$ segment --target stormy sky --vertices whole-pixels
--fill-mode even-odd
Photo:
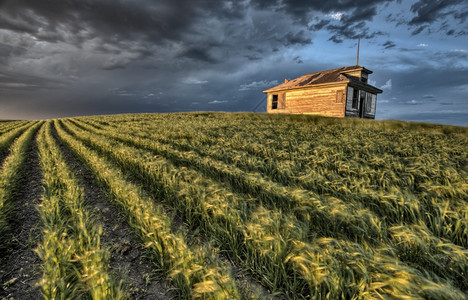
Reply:
[[[221,111],[265,111],[264,90],[280,83],[286,78],[292,79],[308,73],[356,64],[357,39],[362,38],[359,64],[375,72],[370,77],[370,83],[384,91],[378,98],[376,119],[394,119],[442,123],[468,126],[468,3],[463,0],[415,0],[411,1],[371,0],[308,0],[92,0],[0,0],[0,119],[40,119],[83,115],[144,112]]]

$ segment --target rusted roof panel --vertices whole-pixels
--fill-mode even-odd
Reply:
[[[355,82],[355,79],[350,76],[343,74],[344,73],[354,71],[361,71],[368,74],[373,72],[361,66],[347,66],[349,67],[344,67],[307,74],[297,78],[281,84],[264,91],[266,93],[275,91],[293,89],[306,87],[321,84],[339,82]],[[360,82],[361,85],[365,85],[374,89],[378,89],[374,87],[364,83]]]

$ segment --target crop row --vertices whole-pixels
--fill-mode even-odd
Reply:
[[[433,221],[441,221],[436,217],[441,215],[446,216],[445,223],[454,233],[459,234],[461,241],[466,241],[466,233],[458,226],[467,220],[456,213],[449,211],[445,202],[443,206],[438,203],[432,203],[432,207],[437,209],[435,213],[413,214],[409,224],[402,225],[398,213],[402,210],[395,209],[396,203],[390,205],[385,199],[393,199],[398,202],[402,199],[398,197],[390,198],[391,194],[375,198],[376,193],[367,193],[375,197],[369,199],[361,189],[357,197],[352,193],[345,194],[341,191],[339,196],[349,200],[347,205],[335,198],[328,201],[317,202],[317,199],[328,198],[307,194],[304,190],[287,188],[282,190],[275,188],[271,182],[265,185],[268,179],[264,179],[259,183],[259,175],[240,170],[236,170],[235,164],[230,165],[217,162],[212,159],[217,157],[216,153],[211,152],[209,156],[200,156],[196,154],[199,150],[180,152],[166,144],[162,145],[158,139],[148,138],[136,138],[134,133],[132,136],[122,134],[123,130],[116,131],[106,130],[97,130],[98,126],[92,127],[79,123],[90,131],[145,149],[153,150],[154,154],[166,156],[176,164],[194,168],[206,175],[231,183],[233,188],[250,194],[277,203],[283,212],[291,210],[286,205],[296,200],[295,215],[299,215],[297,210],[300,206],[304,212],[306,202],[314,202],[325,208],[319,213],[309,213],[307,220],[315,220],[311,224],[322,224],[320,229],[312,228],[313,232],[318,232],[325,236],[331,236],[336,235],[337,228],[341,228],[340,233],[351,237],[365,234],[365,238],[391,244],[398,250],[402,259],[411,263],[422,270],[428,267],[442,277],[456,280],[461,287],[468,288],[464,275],[468,269],[467,259],[468,255],[466,249],[435,237],[425,224],[420,224],[420,219],[429,219]],[[387,218],[386,223],[382,223],[366,210],[351,210],[348,204],[354,202],[373,203],[375,207],[380,207],[387,209],[379,215]],[[425,206],[414,196],[406,200],[406,204],[418,211]],[[400,228],[405,228],[405,233],[413,239],[411,244],[399,234],[394,234]],[[423,243],[425,251],[428,255],[417,259],[414,253],[419,253]],[[334,221],[336,225],[330,226],[328,231],[324,231],[324,222],[333,225]],[[407,244],[414,245],[414,252],[407,249],[412,248]],[[450,258],[441,263],[440,257]],[[249,165],[246,169],[252,169],[255,165]],[[300,196],[304,197],[301,201],[297,201]]]
[[[196,148],[200,145],[222,145],[229,151],[235,149],[262,158],[287,160],[294,165],[297,175],[306,174],[311,169],[323,170],[324,175],[335,174],[340,177],[361,176],[370,180],[379,188],[394,183],[401,187],[416,188],[418,182],[422,183],[429,178],[434,182],[459,181],[460,177],[451,176],[454,170],[467,162],[466,154],[463,150],[466,143],[461,143],[457,140],[443,135],[433,135],[418,133],[389,132],[362,130],[350,130],[346,128],[333,126],[304,127],[306,131],[296,124],[287,126],[274,131],[273,135],[267,133],[272,131],[258,122],[253,125],[242,123],[243,128],[234,123],[203,122],[203,126],[192,119],[187,118],[176,125],[167,125],[164,132],[155,129],[162,123],[156,121],[146,125],[135,125],[139,130],[134,134],[141,135],[153,135],[157,138],[172,142],[185,141]],[[119,130],[127,130],[133,127],[114,123],[107,124]],[[399,148],[408,148],[411,153],[403,154],[398,151]],[[289,135],[284,132],[294,135],[294,139],[288,139]]]
[[[151,151],[130,147],[117,141],[104,140],[94,134],[67,123],[67,129],[90,146],[94,147],[120,164],[122,168],[131,173],[147,186],[153,188],[155,193],[159,193],[167,204],[171,205],[183,215],[189,223],[202,227],[207,235],[212,235],[217,239],[219,244],[233,259],[242,263],[268,286],[275,290],[284,290],[292,296],[298,293],[313,295],[364,295],[368,293],[388,293],[388,290],[379,288],[371,289],[369,284],[375,281],[375,277],[370,276],[359,267],[370,268],[375,263],[376,257],[393,262],[391,268],[409,273],[412,281],[417,281],[420,286],[431,286],[431,282],[426,279],[416,270],[402,266],[391,250],[374,250],[363,240],[360,245],[352,241],[326,238],[325,231],[318,231],[324,238],[313,238],[308,224],[315,222],[314,218],[306,220],[299,219],[293,214],[283,214],[281,210],[272,205],[265,207],[261,202],[249,207],[249,203],[263,200],[250,197],[244,193],[234,192],[228,187],[184,166],[176,167]],[[322,261],[322,256],[311,255],[317,251],[318,244],[326,241],[339,245],[341,252],[340,259],[332,266]],[[353,278],[338,276],[342,271],[337,270],[349,263],[346,253],[361,253],[360,265],[351,271]],[[317,268],[301,268],[307,263],[316,263],[320,270],[325,266],[331,267],[319,281],[310,274]],[[371,275],[378,276],[387,273],[386,279],[390,280],[392,271],[380,266],[375,268]],[[431,293],[430,290],[411,291],[395,282],[395,289],[411,293]],[[365,284],[346,289],[356,278],[361,278]],[[458,293],[445,285],[437,292]],[[327,249],[324,254],[327,259],[334,260]],[[338,281],[333,283],[331,274],[335,274]],[[297,252],[298,248],[309,250]],[[381,264],[390,267],[386,262]]]
[[[163,271],[184,298],[195,298],[214,299],[237,298],[238,294],[236,285],[225,266],[208,255],[207,250],[202,248],[192,249],[186,244],[182,235],[172,232],[172,220],[166,214],[161,206],[155,205],[153,201],[145,195],[138,186],[126,180],[124,174],[111,163],[95,151],[86,147],[79,141],[63,130],[61,125],[56,122],[58,134],[75,153],[80,156],[89,167],[109,194],[112,199],[127,215],[129,224],[133,227],[141,239],[146,248],[148,248],[155,264]]]
[[[195,169],[203,175],[219,181],[229,183],[231,189],[238,193],[251,195],[256,197],[250,201],[250,206],[261,204],[272,209],[280,209],[284,212],[293,213],[298,219],[303,220],[312,225],[321,224],[322,228],[310,228],[327,236],[339,231],[353,239],[369,238],[378,241],[382,233],[381,223],[376,216],[359,206],[354,206],[350,203],[345,203],[336,198],[319,196],[306,190],[277,184],[258,173],[250,173],[238,168],[207,157],[200,156],[193,152],[181,152],[169,146],[156,142],[151,139],[136,138],[128,135],[102,130],[97,133],[141,149],[153,152],[153,154],[163,156],[170,160],[175,166]],[[93,132],[88,126],[88,131]],[[365,237],[361,232],[366,232]],[[317,222],[309,222],[313,219]]]
[[[260,283],[275,295],[291,298],[399,298],[465,299],[468,289],[468,204],[467,137],[462,134],[441,134],[440,130],[409,131],[386,123],[330,120],[257,115],[199,113],[201,114],[135,115],[76,118],[43,122],[16,122],[0,123],[0,229],[1,248],[8,247],[10,214],[24,178],[24,167],[36,135],[44,189],[40,206],[41,234],[37,252],[42,260],[42,278],[38,284],[45,299],[73,298],[118,299],[129,297],[127,283],[109,270],[111,249],[101,243],[102,226],[84,201],[83,184],[74,177],[58,143],[57,138],[91,171],[109,201],[118,208],[136,235],[158,274],[166,278],[179,298],[230,299],[258,298],[264,292],[239,286],[238,274]]]
[[[8,219],[11,212],[15,207],[12,201],[14,197],[19,191],[24,171],[24,165],[26,158],[27,151],[35,133],[38,129],[40,125],[39,123],[29,123],[7,135],[5,138],[0,140],[1,146],[6,147],[10,146],[8,157],[4,160],[0,170],[0,237],[1,249],[9,244],[9,240],[7,239],[10,228]],[[21,134],[21,136],[15,140],[14,139]]]
[[[315,170],[315,173],[322,171],[320,175],[332,181],[334,176],[340,179],[355,177],[362,180],[362,184],[371,183],[380,190],[386,186],[397,185],[401,188],[418,192],[427,181],[441,185],[454,185],[461,180],[456,169],[467,162],[467,157],[463,150],[464,144],[455,143],[448,137],[442,135],[404,134],[394,133],[344,130],[344,128],[328,127],[309,128],[304,134],[301,128],[279,128],[278,132],[287,131],[294,135],[295,139],[287,139],[288,134],[266,135],[267,128],[258,129],[242,123],[245,128],[238,128],[240,126],[215,124],[223,129],[223,136],[217,129],[203,127],[189,119],[191,127],[201,127],[200,130],[187,130],[189,124],[172,125],[169,130],[155,130],[160,123],[154,122],[145,126],[137,125],[138,131],[134,134],[154,138],[162,142],[177,143],[181,141],[193,149],[198,149],[202,146],[221,146],[227,151],[240,150],[238,154],[232,153],[237,157],[251,154],[261,159],[267,158],[286,161],[285,166],[291,166],[294,176],[303,176]],[[404,155],[398,152],[398,148],[420,149],[422,150]],[[111,124],[121,130],[127,131],[133,127]],[[264,134],[260,137],[258,131]],[[232,130],[236,134],[229,134]],[[333,134],[333,139],[328,138]],[[257,134],[245,134],[255,132]]]
[[[9,122],[0,122],[0,136],[13,130],[13,129],[23,125],[29,123],[28,121],[13,121]]]
[[[195,162],[204,159],[210,162],[217,160],[222,162],[231,169],[238,168],[246,173],[251,172],[256,172],[281,185],[298,185],[307,190],[322,194],[327,194],[342,199],[358,202],[374,211],[380,218],[384,217],[394,224],[401,222],[414,224],[423,219],[428,227],[438,236],[449,240],[463,247],[468,247],[468,212],[464,200],[468,195],[468,185],[464,179],[466,175],[463,170],[455,172],[452,168],[447,169],[454,184],[440,185],[431,181],[436,176],[420,175],[427,179],[425,183],[418,186],[421,191],[416,192],[402,188],[402,182],[393,182],[392,186],[384,189],[372,178],[365,178],[348,174],[343,177],[338,176],[334,170],[318,165],[303,172],[303,166],[296,165],[298,158],[291,160],[280,158],[274,152],[262,157],[251,155],[248,151],[231,149],[241,147],[238,145],[255,145],[259,143],[243,142],[239,140],[231,142],[224,138],[213,139],[204,137],[202,133],[187,141],[165,137],[166,131],[155,131],[144,127],[131,134],[143,140],[148,140],[154,143],[165,144],[167,148],[174,148],[180,151],[181,156],[186,157],[187,164],[200,165]],[[330,158],[358,174],[372,174],[373,170],[360,167],[353,167],[342,155],[338,157],[332,154],[337,152],[334,148],[328,147],[309,160],[312,161],[320,160],[320,153],[328,153]],[[413,178],[418,177],[417,166],[413,163],[404,163],[407,167],[400,173],[393,173],[392,177],[400,177]],[[124,133],[128,134],[129,126],[114,130],[93,124],[94,128],[87,127],[101,134],[110,134],[114,136]],[[440,167],[450,164],[444,160],[436,162]],[[390,160],[382,165],[390,167],[395,164]],[[380,166],[383,171],[389,168]],[[458,155],[466,159],[467,155]],[[436,169],[429,165],[430,170]],[[268,156],[268,160],[263,159]],[[464,160],[460,158],[460,163]]]
[[[112,131],[110,127],[104,128],[98,124],[89,121],[92,127],[78,121],[79,126],[86,126],[87,130],[131,144],[135,146],[153,150],[155,154],[163,155],[178,163],[195,168],[206,175],[236,184],[246,182],[245,177],[249,177],[249,172],[255,171],[274,180],[279,186],[283,183],[294,186],[298,184],[305,189],[319,193],[331,194],[342,199],[346,199],[348,203],[360,202],[364,205],[369,205],[381,218],[385,218],[386,224],[377,223],[380,228],[376,227],[376,232],[380,232],[380,237],[384,237],[384,242],[396,244],[401,253],[407,253],[408,245],[402,245],[401,233],[396,240],[396,228],[417,228],[412,234],[408,234],[413,240],[413,244],[423,245],[423,241],[438,241],[424,247],[430,255],[423,259],[418,259],[421,270],[429,265],[437,273],[449,278],[457,278],[460,285],[466,288],[467,284],[463,277],[467,269],[467,257],[466,244],[468,240],[467,224],[468,208],[462,198],[455,200],[428,198],[422,198],[412,194],[402,194],[395,186],[394,193],[376,192],[367,188],[361,188],[346,191],[343,187],[330,185],[326,185],[317,172],[312,171],[308,178],[313,178],[313,182],[308,182],[302,177],[295,177],[292,170],[285,164],[275,165],[282,161],[276,160],[268,160],[268,167],[264,167],[266,163],[254,156],[250,156],[246,153],[234,153],[230,146],[223,143],[226,139],[217,139],[218,144],[201,142],[203,138],[185,141],[179,139],[169,140],[162,134],[141,128],[133,131],[132,137],[124,134],[130,126]],[[365,218],[368,214],[365,210],[351,211],[336,201],[323,204],[345,215],[351,214],[366,224],[373,220],[373,216]],[[277,199],[279,194],[267,196],[276,203],[288,203],[289,195],[283,199]],[[445,263],[440,263],[439,257],[452,257],[450,267]],[[367,228],[360,226],[360,232],[366,232],[366,237],[373,237],[372,232]],[[247,191],[258,196],[258,185],[249,182],[256,187]],[[401,255],[404,260],[414,260],[415,256]],[[240,168],[237,177],[231,176],[236,167]],[[453,245],[449,240],[453,240],[461,246]],[[341,223],[352,230],[351,224]],[[328,215],[323,217],[329,221],[333,219]],[[461,205],[453,207],[455,201]],[[279,174],[287,174],[284,176],[274,177]],[[459,180],[463,181],[464,176],[459,176]],[[421,224],[421,220],[425,220],[425,224]],[[438,236],[446,237],[441,240]],[[385,225],[390,226],[388,231]],[[215,161],[225,162],[220,164]],[[241,189],[246,189],[243,185]]]
[[[360,187],[353,190],[346,189],[339,183],[331,183],[315,172],[311,172],[307,177],[282,176],[284,182],[284,178],[294,178],[296,185],[292,184],[289,179],[285,182],[289,183],[286,187],[278,180],[273,180],[274,176],[286,169],[285,173],[290,173],[285,165],[272,168],[262,168],[262,161],[247,159],[243,156],[234,163],[229,159],[230,155],[221,148],[218,152],[212,151],[204,153],[200,150],[203,146],[186,151],[179,151],[180,147],[174,147],[170,144],[163,144],[152,135],[148,139],[122,134],[126,131],[99,130],[88,125],[87,130],[131,144],[135,146],[152,150],[155,154],[167,156],[176,164],[195,168],[206,175],[228,182],[238,191],[248,193],[264,199],[278,205],[284,210],[290,210],[290,206],[296,204],[293,208],[304,207],[304,203],[310,203],[313,199],[323,207],[334,211],[333,217],[328,213],[313,217],[319,224],[325,221],[336,220],[336,224],[350,230],[346,232],[349,236],[356,233],[366,238],[382,240],[389,237],[386,226],[397,226],[401,223],[410,224],[419,224],[419,220],[424,220],[427,226],[438,236],[443,237],[458,244],[466,247],[468,232],[468,213],[466,206],[461,209],[455,209],[448,207],[449,201],[437,201],[433,198],[426,201],[411,194],[403,194],[397,189],[392,193],[377,192],[368,188]],[[354,203],[359,203],[370,208],[377,215],[373,214],[359,205],[350,206]],[[320,197],[310,192],[330,194],[335,197]],[[387,219],[383,225],[376,216]],[[270,166],[278,161],[269,161]],[[349,200],[346,202],[340,201],[339,198]],[[297,188],[298,183],[304,189]],[[332,232],[336,232],[336,228],[331,228]],[[87,125],[79,123],[82,127]]]
[[[82,189],[67,165],[63,156],[51,133],[51,121],[48,121],[41,129],[37,138],[39,152],[40,164],[44,179],[44,193],[40,210],[43,231],[42,240],[37,250],[42,262],[43,275],[40,284],[42,293],[45,299],[64,299],[89,297],[93,299],[123,299],[125,294],[121,288],[121,284],[110,277],[108,270],[108,266],[110,254],[108,250],[102,247],[100,237],[102,233],[102,228],[92,217],[89,208],[85,207]]]
[[[6,132],[1,135],[0,136],[0,155],[6,151],[13,141],[23,133],[27,129],[31,127],[33,123],[22,123],[18,126],[15,126]]]

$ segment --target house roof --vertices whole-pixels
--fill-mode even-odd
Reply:
[[[368,74],[373,72],[361,66],[349,66],[334,69],[317,72],[304,75],[295,79],[290,80],[284,83],[264,91],[262,92],[267,93],[277,91],[302,88],[309,87],[321,84],[336,83],[342,82],[345,83],[350,83],[351,85],[377,93],[382,93],[382,90],[361,81],[359,77],[353,76],[346,74],[355,71],[361,71]]]

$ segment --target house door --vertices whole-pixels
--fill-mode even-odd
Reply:
[[[365,102],[366,95],[366,92],[364,91],[360,91],[359,106],[359,117],[362,118],[364,117],[365,107],[366,100]]]

